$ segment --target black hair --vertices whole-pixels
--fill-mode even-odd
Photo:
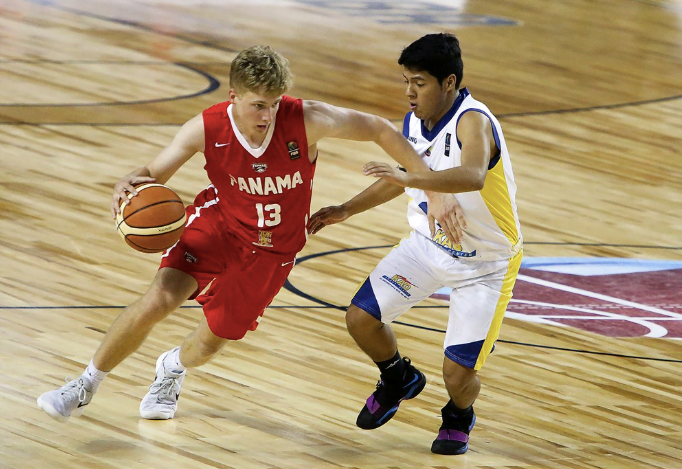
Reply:
[[[408,46],[403,50],[398,61],[399,65],[403,66],[412,71],[425,71],[436,78],[440,84],[453,73],[456,77],[456,88],[458,89],[463,77],[463,64],[459,42],[455,35],[447,33],[425,35]]]

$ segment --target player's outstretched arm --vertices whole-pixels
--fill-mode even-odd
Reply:
[[[403,193],[403,188],[383,180],[379,180],[348,201],[340,205],[324,207],[312,215],[309,224],[309,232],[314,235],[326,226],[342,222],[352,216],[392,200]]]
[[[373,141],[410,173],[416,173],[423,174],[429,172],[429,168],[403,136],[389,121],[377,116],[345,108],[341,108],[317,101],[304,101],[304,115],[308,144],[311,145],[326,137],[339,138],[358,141]],[[462,231],[465,227],[464,219],[460,207],[452,194],[438,194],[430,191],[426,193],[429,200],[429,215],[439,221],[448,238],[457,243],[461,242],[462,236]],[[431,232],[435,233],[435,225],[430,218]]]
[[[479,190],[483,188],[490,158],[498,152],[493,136],[491,123],[487,117],[478,112],[467,112],[462,117],[458,125],[457,136],[462,145],[462,153],[461,166],[443,171],[426,171],[410,173],[404,173],[383,162],[371,162],[366,164],[363,169],[363,174],[380,178],[404,187],[410,187],[437,192],[450,193],[459,193]]]
[[[165,184],[180,167],[196,153],[204,151],[204,135],[203,116],[199,114],[185,123],[175,136],[170,144],[166,147],[148,164],[133,171],[119,180],[114,189],[111,207],[111,215],[115,218],[120,209],[121,201],[130,195],[134,196],[138,194],[133,186],[138,184],[154,182]]]
[[[341,108],[317,101],[304,101],[304,113],[306,132],[309,146],[326,137],[338,138],[357,141],[372,141],[376,143],[392,158],[409,171],[428,171],[428,167],[408,142],[392,123],[381,117],[346,108]]]

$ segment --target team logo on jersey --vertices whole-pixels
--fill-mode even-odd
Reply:
[[[272,242],[272,232],[260,230],[258,232],[258,242],[253,242],[252,244],[265,247],[273,247]]]
[[[408,292],[414,285],[404,277],[398,274],[396,274],[391,277],[384,275],[380,279],[392,287],[405,298],[408,298],[412,295]]]
[[[444,153],[446,157],[449,157],[450,155],[450,150],[451,134],[449,133],[447,133],[445,139],[445,149]]]
[[[455,257],[474,257],[476,254],[476,250],[471,252],[467,252],[463,251],[461,244],[456,244],[451,241],[446,235],[442,228],[438,227],[436,232],[432,239],[433,242],[442,248],[446,251],[451,255]]]
[[[299,147],[296,141],[292,141],[287,143],[288,152],[289,152],[292,161],[301,157]]]
[[[415,137],[409,136],[408,139],[409,142],[416,144],[417,142],[417,138]]]
[[[254,170],[258,173],[262,173],[266,171],[267,169],[267,164],[265,163],[253,163],[252,166]]]
[[[426,157],[430,157],[431,155],[431,151],[432,153],[433,146],[430,147],[426,150],[425,155]]]

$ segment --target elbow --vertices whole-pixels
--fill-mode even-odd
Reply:
[[[481,191],[484,187],[487,171],[476,171],[471,174],[470,181],[471,187],[471,191]]]
[[[477,178],[472,181],[472,187],[473,185],[472,191],[479,191],[483,189],[484,187],[485,181],[485,177],[479,177],[481,178]]]

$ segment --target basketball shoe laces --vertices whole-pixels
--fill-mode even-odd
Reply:
[[[177,401],[177,397],[174,391],[174,387],[176,382],[176,378],[172,377],[165,377],[159,382],[155,382],[150,385],[149,390],[151,394],[155,394],[157,398],[157,402],[163,404],[175,404]]]
[[[78,381],[68,377],[64,380],[68,383],[64,388],[64,390],[59,394],[69,401],[78,400],[79,404],[83,404],[87,398],[87,389],[85,388],[85,384],[82,378],[79,378]]]

